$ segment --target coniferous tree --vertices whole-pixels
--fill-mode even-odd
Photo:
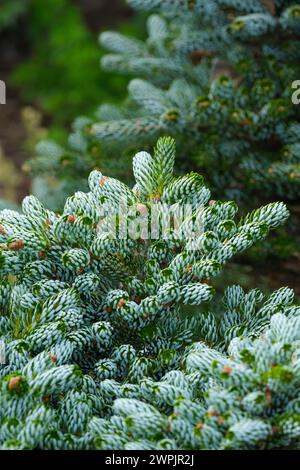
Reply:
[[[246,293],[238,286],[229,287],[224,294],[223,307],[214,303],[213,279],[234,255],[247,249],[287,219],[289,213],[283,203],[274,203],[261,207],[240,220],[236,218],[237,206],[231,202],[212,201],[202,177],[196,173],[174,178],[175,145],[171,137],[158,140],[153,156],[141,151],[134,158],[133,167],[136,184],[133,189],[95,169],[89,177],[90,192],[78,192],[68,198],[61,215],[48,210],[33,195],[24,199],[22,214],[9,210],[0,211],[0,338],[5,347],[5,359],[0,367],[0,441],[2,449],[163,449],[197,449],[297,447],[299,443],[299,368],[300,310],[293,303],[293,292],[287,288],[280,289],[267,298],[257,289]],[[185,204],[192,209],[187,218],[151,239],[144,232],[156,213],[162,216],[156,228],[161,229],[167,210],[173,214]],[[129,213],[125,233],[114,228],[123,226],[122,216]],[[136,216],[139,223],[137,233],[129,228]],[[187,227],[192,229],[190,238],[185,236]],[[201,233],[196,229],[200,219]]]
[[[111,53],[103,58],[102,65],[108,70],[136,77],[129,84],[127,105],[120,109],[106,105],[99,108],[95,119],[80,118],[75,122],[67,150],[49,145],[39,146],[38,158],[32,161],[32,167],[39,172],[53,170],[63,161],[66,165],[64,173],[74,178],[74,170],[88,171],[95,162],[102,165],[108,147],[122,148],[125,153],[137,145],[150,145],[160,135],[174,135],[178,142],[182,165],[188,169],[199,167],[207,176],[218,195],[243,199],[249,203],[259,193],[262,198],[276,196],[294,199],[299,195],[300,182],[299,119],[299,107],[292,102],[293,84],[300,76],[299,58],[300,18],[300,3],[292,0],[192,0],[172,0],[168,1],[128,0],[133,7],[150,13],[147,23],[148,39],[144,42],[112,32],[102,33],[100,41]]]

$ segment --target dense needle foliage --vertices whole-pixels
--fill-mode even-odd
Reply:
[[[293,292],[287,288],[280,289],[267,298],[257,289],[246,293],[238,286],[229,287],[224,294],[223,304],[214,302],[213,279],[233,256],[249,248],[286,220],[288,213],[283,203],[273,203],[258,209],[239,220],[235,203],[212,200],[201,176],[195,173],[174,178],[175,143],[170,137],[158,140],[153,156],[141,151],[134,157],[133,168],[136,184],[133,189],[95,169],[89,176],[89,193],[78,192],[67,199],[61,216],[49,211],[33,195],[24,199],[22,214],[9,210],[0,211],[1,337],[6,347],[6,360],[1,367],[0,441],[3,448],[91,449],[148,449],[175,448],[198,449],[295,447],[299,438],[299,360],[300,310],[293,302]],[[141,230],[135,238],[113,231],[115,215],[120,223],[119,205],[131,214],[127,234],[135,213],[141,227],[146,217],[152,223],[154,206],[163,219],[167,207],[170,211],[187,203],[192,210],[187,219],[152,240]],[[200,215],[202,231],[188,238],[182,235],[188,222],[193,228]]]
[[[291,288],[283,287],[266,296],[261,286],[247,291],[237,284],[218,289],[218,276],[231,259],[264,241],[270,231],[283,225],[290,215],[285,204],[277,199],[295,202],[299,196],[300,170],[299,109],[292,99],[292,82],[300,77],[300,2],[281,0],[127,0],[133,8],[148,12],[146,41],[107,31],[100,36],[100,42],[110,53],[102,58],[102,65],[108,72],[131,76],[125,106],[100,105],[94,117],[77,117],[65,147],[52,141],[41,142],[29,164],[33,173],[41,177],[53,175],[63,182],[53,209],[60,207],[63,193],[71,194],[58,214],[34,196],[24,198],[21,214],[8,208],[0,211],[0,449],[215,449],[299,449],[300,427],[300,308]],[[134,185],[127,185],[114,177],[127,171],[127,161],[133,155]],[[243,216],[239,215],[237,204],[227,198],[240,202]],[[145,152],[157,141],[153,154]],[[175,136],[178,148],[175,171]],[[103,174],[111,167],[113,177]]]

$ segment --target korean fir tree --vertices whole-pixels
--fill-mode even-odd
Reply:
[[[129,84],[129,92],[132,99],[141,109],[142,114],[154,120],[160,132],[173,132],[181,135],[184,141],[189,134],[196,161],[201,166],[207,169],[214,185],[224,193],[224,187],[230,193],[242,194],[246,190],[261,188],[267,191],[292,196],[299,193],[299,155],[297,151],[299,123],[299,111],[291,102],[292,83],[300,72],[298,59],[300,23],[299,19],[300,3],[288,1],[196,1],[189,2],[156,2],[164,17],[150,16],[148,22],[149,40],[135,56],[131,50],[131,60],[126,60],[127,51],[122,42],[122,38],[114,33],[103,33],[101,42],[116,53],[105,57],[102,64],[108,68],[133,70],[139,78]],[[131,0],[131,4],[136,7],[149,9],[153,2]],[[94,131],[101,138],[102,129],[106,136],[105,125],[95,125]],[[125,127],[124,138],[128,137]],[[168,65],[171,70],[168,75]]]
[[[9,210],[0,211],[0,335],[3,355],[0,370],[0,441],[2,449],[55,449],[250,448],[295,447],[299,440],[299,353],[299,308],[293,305],[293,295],[290,289],[281,289],[265,299],[258,289],[246,293],[238,286],[229,287],[225,293],[223,306],[214,301],[214,278],[231,258],[265,237],[270,229],[276,228],[287,219],[288,213],[283,203],[274,203],[261,207],[240,220],[236,218],[237,206],[232,202],[213,201],[201,175],[194,173],[174,178],[175,145],[172,138],[160,138],[152,155],[141,151],[134,157],[133,168],[136,184],[133,189],[95,169],[89,176],[89,192],[78,192],[68,198],[61,215],[48,210],[33,196],[24,199],[22,214]],[[189,207],[187,217],[176,217],[181,207]]]
[[[299,109],[292,101],[292,95],[298,91],[292,88],[294,81],[300,78],[299,54],[300,48],[300,3],[292,0],[155,0],[127,0],[132,7],[150,13],[147,23],[148,38],[145,42],[113,32],[104,32],[100,38],[101,44],[111,52],[102,59],[102,66],[107,70],[135,77],[129,84],[127,105],[122,108],[104,105],[99,108],[95,119],[80,118],[75,122],[67,150],[49,144],[38,147],[38,158],[31,161],[32,168],[39,172],[54,170],[63,162],[66,166],[64,173],[74,179],[74,168],[87,171],[93,161],[101,161],[108,145],[123,150],[123,155],[137,145],[151,145],[159,135],[173,135],[178,142],[181,165],[189,170],[196,167],[206,174],[209,182],[219,196],[244,200],[248,204],[259,198],[284,197],[294,201],[299,195],[300,184]]]
[[[126,450],[149,449],[178,449],[235,450],[292,449],[299,448],[300,436],[299,405],[299,388],[300,376],[298,351],[300,334],[300,308],[290,305],[294,294],[288,289],[282,289],[273,293],[259,310],[255,306],[263,299],[258,289],[245,294],[239,286],[233,286],[226,291],[224,301],[224,312],[218,328],[214,314],[202,315],[202,341],[193,343],[186,351],[181,362],[181,369],[169,371],[158,381],[147,377],[129,394],[124,395],[120,388],[116,392],[116,399],[113,405],[113,416],[103,421],[98,420],[98,435],[95,442],[99,448],[119,448],[120,444]],[[220,344],[217,339],[219,335],[222,339]]]

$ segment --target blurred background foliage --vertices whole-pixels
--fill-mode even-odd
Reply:
[[[126,91],[127,78],[113,74],[106,73],[99,67],[99,61],[103,52],[97,42],[97,35],[89,30],[78,5],[70,0],[47,0],[47,9],[41,0],[32,0],[27,18],[27,37],[31,50],[29,58],[15,68],[11,77],[12,83],[19,87],[23,99],[37,104],[51,119],[50,133],[59,133],[64,125],[69,123],[76,116],[80,114],[87,115],[94,111],[96,106],[103,101],[119,102],[125,95]],[[139,35],[142,30],[139,26],[139,18],[135,16],[130,22],[125,16],[125,23],[119,24],[119,28],[122,32]],[[107,24],[106,19],[102,17],[103,27]],[[120,13],[126,12],[120,8]]]
[[[0,0],[0,31],[12,26],[19,17],[28,9],[30,0]]]
[[[31,187],[30,177],[26,176],[27,167],[25,161],[33,154],[36,143],[42,138],[52,138],[59,142],[64,142],[69,132],[71,122],[79,115],[90,116],[102,102],[120,103],[126,97],[126,86],[130,78],[102,71],[99,63],[104,52],[98,42],[98,35],[101,30],[113,27],[124,33],[144,38],[144,22],[143,15],[133,15],[123,0],[46,0],[4,0],[0,0],[0,79],[5,80],[8,90],[7,106],[1,108],[0,121],[0,147],[1,151],[0,194],[0,203],[3,207],[3,197],[11,204],[19,203]]]

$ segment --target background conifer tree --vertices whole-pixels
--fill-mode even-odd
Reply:
[[[251,0],[242,2],[238,0],[178,0],[166,1],[128,0],[130,6],[150,13],[147,22],[148,38],[145,42],[113,32],[105,32],[100,37],[101,42],[111,53],[102,59],[102,66],[107,70],[135,77],[129,84],[127,105],[120,109],[107,105],[100,106],[95,119],[80,118],[75,122],[67,150],[53,145],[39,145],[37,158],[32,163],[33,168],[39,172],[52,170],[59,174],[60,162],[67,162],[63,177],[68,175],[74,182],[74,168],[86,171],[96,162],[102,167],[106,164],[103,155],[109,147],[109,156],[113,156],[114,148],[123,149],[124,167],[127,163],[125,155],[138,145],[151,146],[158,135],[174,135],[178,142],[181,167],[189,169],[196,167],[206,174],[209,183],[221,197],[240,198],[249,205],[256,199],[279,197],[295,200],[299,195],[300,176],[299,171],[299,107],[292,103],[292,84],[300,75],[299,59],[300,3],[288,0]],[[121,169],[118,161],[117,171]]]

